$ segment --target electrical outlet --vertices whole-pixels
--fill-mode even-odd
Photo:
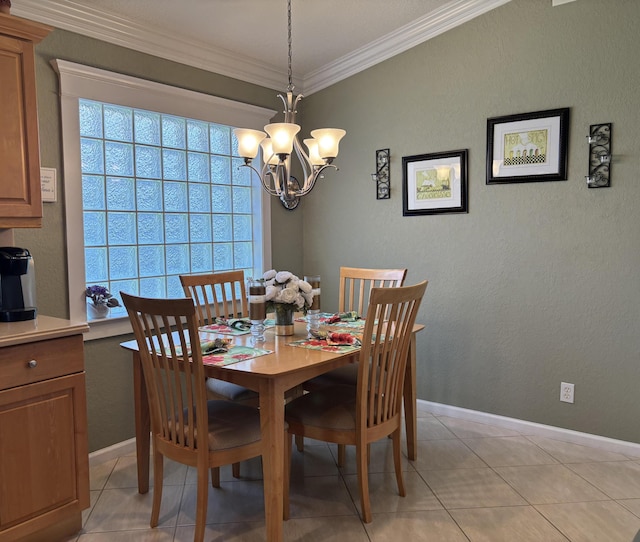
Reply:
[[[569,383],[561,382],[561,386],[560,401],[570,403],[574,403],[574,383]]]

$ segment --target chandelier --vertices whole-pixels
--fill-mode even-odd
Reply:
[[[239,155],[244,159],[244,167],[250,167],[260,178],[263,188],[271,195],[279,197],[284,207],[291,210],[297,207],[301,198],[312,190],[318,178],[323,177],[322,173],[327,167],[337,168],[332,162],[338,155],[339,141],[346,134],[346,130],[329,128],[317,129],[310,132],[311,138],[303,140],[309,152],[306,153],[297,137],[301,127],[295,123],[296,108],[303,95],[294,95],[293,90],[291,61],[292,57],[291,20],[291,0],[288,0],[288,85],[286,95],[278,94],[284,105],[284,122],[268,124],[264,128],[265,132],[257,130],[238,128],[233,130],[238,142]],[[292,157],[294,152],[301,166],[303,177],[302,183],[291,173]],[[256,157],[261,146],[264,164],[260,172],[250,164]]]

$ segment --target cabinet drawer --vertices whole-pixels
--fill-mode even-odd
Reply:
[[[6,389],[83,371],[84,367],[82,334],[72,336],[0,348],[0,389]]]

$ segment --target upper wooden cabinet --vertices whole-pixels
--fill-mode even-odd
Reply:
[[[42,227],[42,210],[38,127],[34,52],[35,44],[41,41],[54,28],[24,19],[0,13],[0,228]]]

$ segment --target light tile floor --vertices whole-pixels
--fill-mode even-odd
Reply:
[[[418,423],[419,445],[417,461],[403,461],[407,497],[397,496],[390,441],[386,439],[371,446],[370,484],[373,522],[365,525],[360,519],[354,451],[348,448],[345,468],[336,468],[336,447],[308,440],[303,454],[293,452],[290,520],[284,524],[285,541],[412,542],[640,542],[640,457],[632,457],[459,419],[434,415],[421,407]],[[84,513],[84,530],[68,542],[185,542],[193,540],[195,505],[195,481],[194,470],[168,461],[166,466],[160,525],[155,529],[149,529],[152,492],[141,496],[136,489],[136,468],[134,456],[123,456],[91,468],[91,508]],[[229,466],[221,471],[221,489],[210,488],[205,540],[209,542],[264,541],[264,518],[260,461],[242,463],[240,480],[232,478]]]

